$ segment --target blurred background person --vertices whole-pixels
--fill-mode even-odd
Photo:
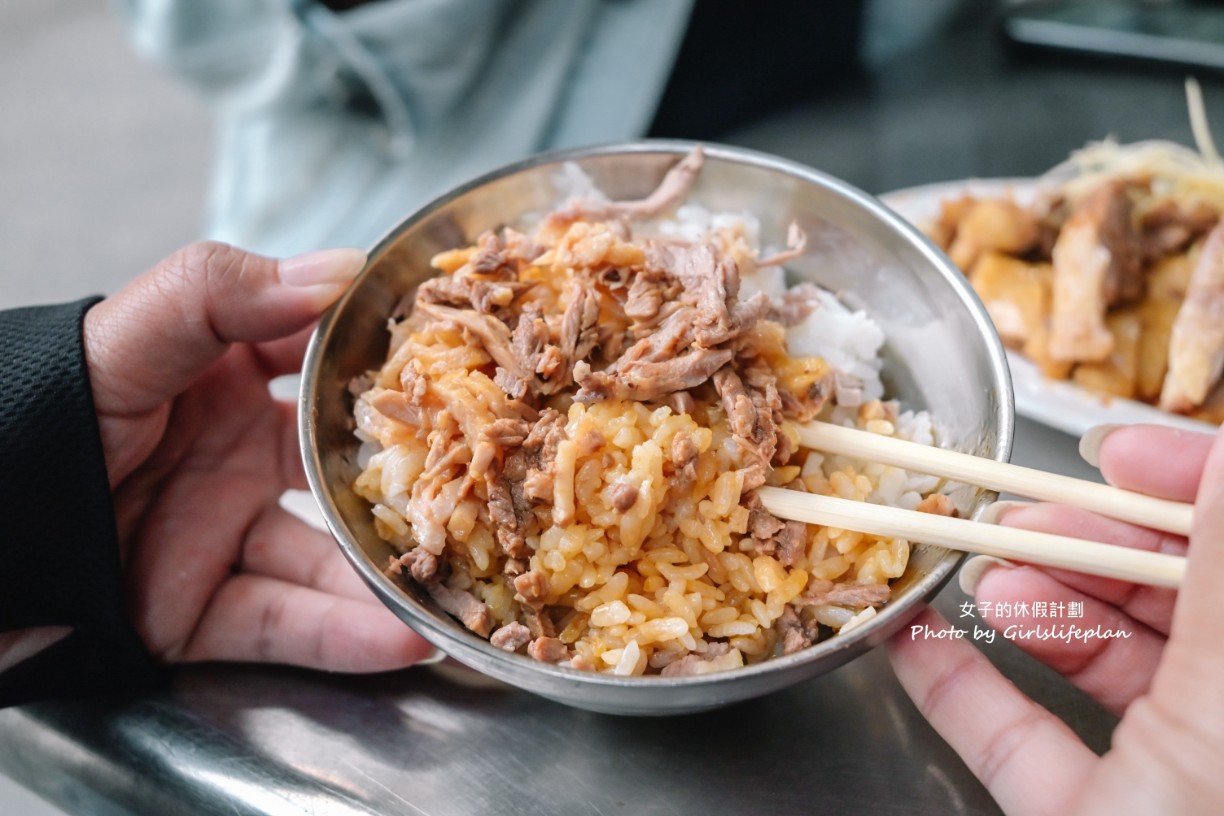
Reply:
[[[716,139],[733,128],[843,84],[867,62],[882,62],[950,14],[956,0],[846,0],[837,3],[664,0],[217,0],[122,0],[117,4],[136,50],[190,87],[206,101],[217,123],[216,153],[205,226],[205,236],[268,254],[287,255],[331,245],[367,246],[416,206],[479,174],[540,151],[650,136]]]

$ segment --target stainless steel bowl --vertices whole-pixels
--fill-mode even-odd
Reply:
[[[576,162],[611,198],[638,198],[649,192],[692,144],[672,141],[646,141],[549,154],[523,161],[468,183],[411,214],[371,251],[367,268],[318,326],[304,361],[300,421],[302,448],[311,489],[345,556],[379,598],[403,620],[440,649],[470,667],[521,688],[570,705],[602,712],[642,715],[676,714],[713,708],[774,691],[835,668],[884,641],[908,622],[951,576],[960,561],[959,554],[931,546],[916,545],[906,574],[894,583],[893,600],[867,624],[796,653],[728,672],[688,677],[616,677],[548,665],[496,649],[443,612],[425,592],[403,589],[381,574],[392,548],[375,534],[369,505],[350,489],[358,471],[348,383],[355,376],[379,367],[387,355],[387,319],[406,293],[432,274],[428,260],[439,251],[470,244],[482,231],[512,222],[527,213],[546,213],[560,201],[553,180],[562,162]],[[750,212],[760,220],[763,236],[783,236],[790,221],[796,221],[809,233],[809,255],[787,266],[794,276],[815,281],[842,294],[847,302],[866,309],[887,333],[885,379],[890,395],[933,414],[944,445],[1003,461],[1009,456],[1014,420],[1011,385],[1002,346],[979,300],[953,265],[916,230],[875,199],[842,182],[801,165],[743,149],[707,145],[705,166],[691,200],[713,210]],[[975,513],[994,497],[984,490],[973,497]]]

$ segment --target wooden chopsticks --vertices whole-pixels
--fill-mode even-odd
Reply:
[[[1182,535],[1189,535],[1193,512],[1191,505],[1152,497],[1109,486],[944,449],[827,423],[813,422],[798,428],[801,443],[808,448],[896,466],[943,477],[959,482],[1012,493],[1029,498],[1072,505],[1113,518]]]
[[[1068,537],[989,525],[961,519],[766,486],[757,492],[767,510],[783,518],[938,545],[964,551],[989,555],[1161,587],[1177,588],[1185,574],[1185,558],[1169,554],[1148,552]],[[819,452],[840,454],[948,478],[955,481],[1081,507],[1117,519],[1184,535],[1189,533],[1193,514],[1191,505],[1149,497],[1124,490],[840,426],[817,422],[800,427],[801,444]]]
[[[984,524],[968,520],[773,487],[758,488],[758,496],[767,510],[782,518],[937,545],[962,551],[989,555],[1155,586],[1177,588],[1185,574],[1185,559],[1174,555],[1137,550],[1067,537]]]

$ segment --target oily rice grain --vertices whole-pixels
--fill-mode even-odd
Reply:
[[[907,570],[909,542],[810,524],[797,531],[766,517],[767,536],[758,535],[762,511],[753,504],[752,489],[763,483],[851,499],[912,507],[942,484],[893,468],[798,449],[795,430],[802,401],[822,419],[884,435],[934,443],[931,419],[884,400],[879,377],[882,333],[870,319],[809,284],[787,290],[776,266],[757,266],[756,225],[749,216],[710,213],[687,206],[629,228],[616,218],[546,217],[531,238],[507,231],[440,255],[434,261],[444,279],[392,332],[392,352],[355,407],[363,467],[354,489],[371,504],[377,533],[405,555],[388,567],[391,574],[471,597],[473,620],[493,631],[516,622],[532,630],[527,652],[582,669],[625,675],[720,672],[829,636],[887,598],[887,585]],[[770,307],[728,344],[732,386],[703,381],[641,400],[617,391],[615,381],[592,393],[599,369],[633,365],[599,358],[616,342],[627,348],[668,324],[662,317],[650,328],[638,316],[645,307],[629,304],[629,292],[673,246],[713,253],[724,276],[729,262],[737,279],[720,290],[729,310],[758,296]],[[661,276],[657,313],[682,307],[698,285]],[[502,342],[533,349],[532,367],[514,372]],[[754,459],[763,426],[773,461]],[[806,312],[788,320],[781,316],[788,304]],[[737,410],[757,418],[751,431]],[[703,351],[695,344],[673,356]]]

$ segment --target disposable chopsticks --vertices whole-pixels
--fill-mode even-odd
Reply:
[[[992,525],[961,519],[774,487],[758,488],[758,496],[767,510],[782,518],[937,545],[963,551],[989,555],[1160,587],[1177,588],[1185,575],[1185,559],[1175,555],[1137,550],[1067,537]]]
[[[1109,486],[944,449],[823,422],[812,422],[798,428],[802,446],[821,452],[835,453],[948,478],[954,481],[1012,493],[1029,498],[1072,505],[1110,517],[1147,527],[1183,535],[1189,535],[1193,514],[1192,505],[1156,498]]]
[[[779,517],[883,536],[899,538],[1160,587],[1178,588],[1185,573],[1186,559],[1175,555],[1142,551],[1069,537],[977,523],[973,521],[766,486],[757,492],[766,509]],[[822,453],[839,454],[948,478],[957,482],[1078,507],[1151,528],[1188,536],[1194,512],[1191,505],[1151,497],[1121,489],[832,424],[813,422],[798,428],[802,445]]]

